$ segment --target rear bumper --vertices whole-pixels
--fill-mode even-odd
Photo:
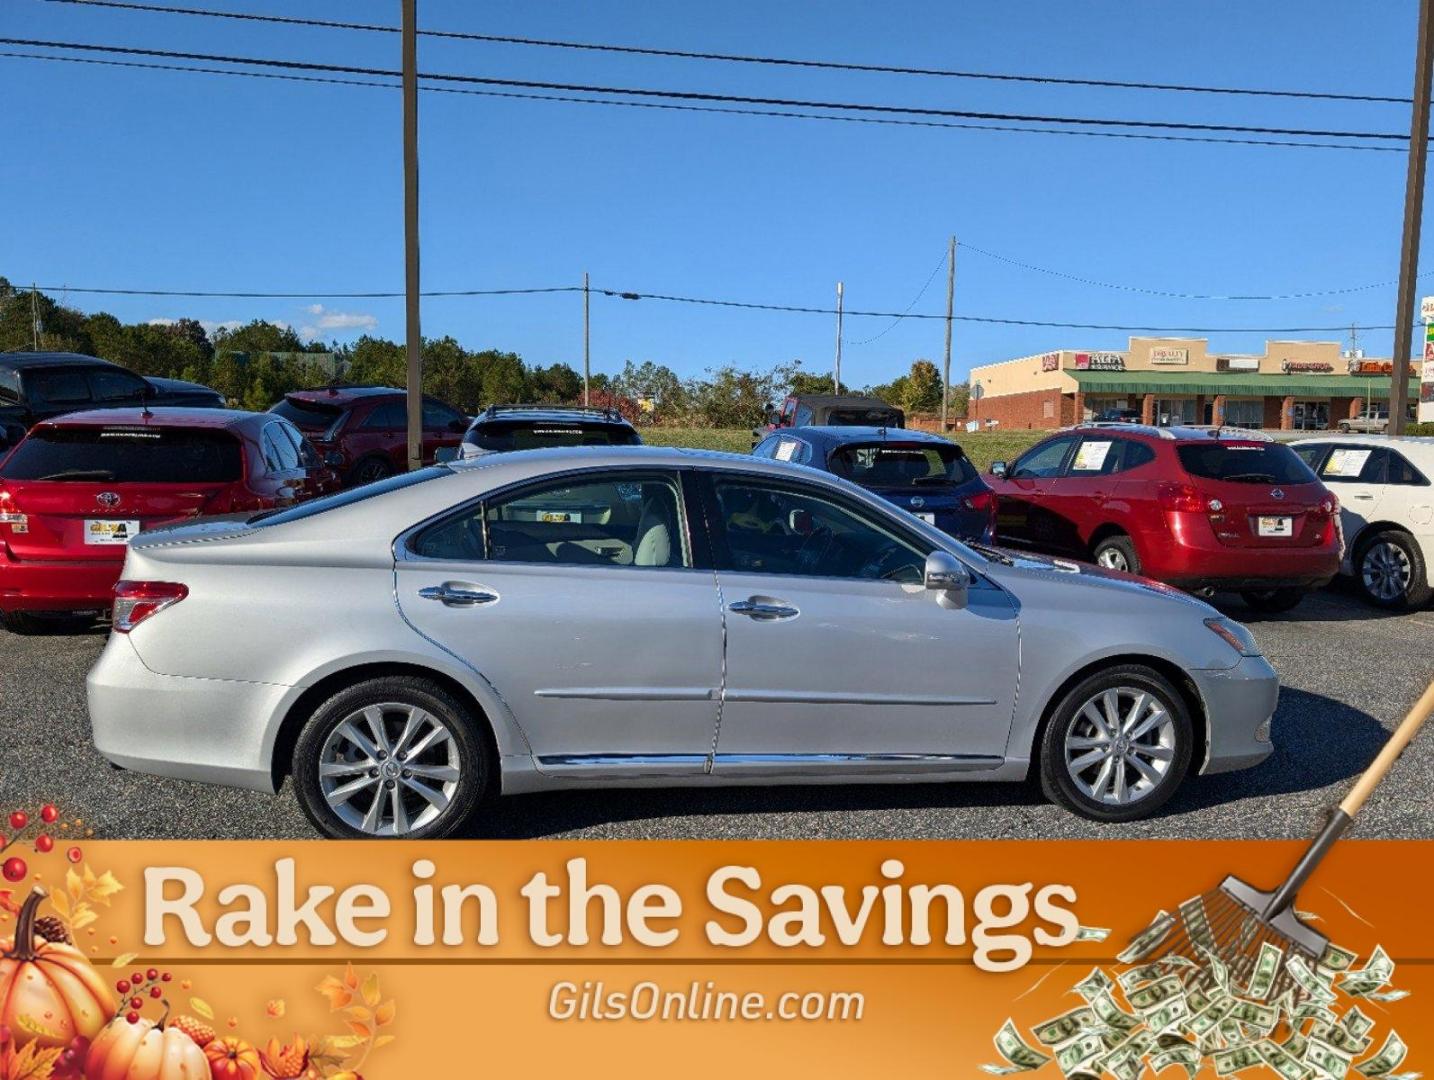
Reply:
[[[1249,768],[1263,761],[1274,751],[1268,727],[1260,731],[1272,717],[1278,703],[1279,683],[1277,674],[1264,657],[1245,657],[1233,668],[1194,670],[1190,672],[1204,703],[1208,726],[1208,742],[1205,761],[1198,771],[1202,774],[1212,774]]]
[[[124,548],[119,548],[121,558],[92,561],[17,561],[0,555],[0,611],[61,611],[106,610],[112,605],[114,587],[122,572]]]
[[[159,675],[145,667],[128,636],[113,633],[87,679],[87,694],[94,746],[103,757],[121,767],[151,774],[271,792],[275,790],[272,766],[264,747],[270,719],[279,714],[291,688],[273,684]]]
[[[1239,548],[1222,545],[1214,536],[1207,521],[1179,520],[1199,516],[1169,513],[1166,532],[1146,538],[1141,550],[1142,574],[1185,589],[1213,588],[1219,590],[1263,589],[1284,587],[1319,588],[1333,579],[1339,571],[1340,553],[1337,542],[1302,548],[1259,547]]]

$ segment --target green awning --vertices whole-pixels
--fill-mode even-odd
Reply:
[[[1390,384],[1389,376],[1313,375],[1270,375],[1251,372],[1204,372],[1170,373],[1141,371],[1127,372],[1070,370],[1065,373],[1073,376],[1084,394],[1158,394],[1164,396],[1286,396],[1316,398],[1341,397],[1358,397],[1387,398]],[[1410,379],[1411,400],[1417,400],[1418,379]]]

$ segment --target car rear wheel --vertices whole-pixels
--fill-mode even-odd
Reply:
[[[1395,610],[1404,610],[1421,607],[1434,595],[1428,583],[1426,567],[1419,546],[1406,534],[1393,529],[1377,534],[1361,543],[1354,565],[1356,581],[1365,598],[1377,606]]]
[[[1305,589],[1291,587],[1284,587],[1261,590],[1245,590],[1240,594],[1245,603],[1255,611],[1267,614],[1283,613],[1292,610],[1301,602],[1305,595]]]
[[[369,680],[339,692],[321,705],[305,723],[294,752],[293,773],[300,805],[314,827],[327,836],[339,838],[437,838],[450,835],[465,822],[487,787],[493,771],[490,755],[469,709],[441,687],[421,678],[397,676]]]
[[[359,462],[351,472],[349,480],[351,486],[361,486],[381,480],[393,475],[394,469],[391,462],[384,458],[376,457],[370,457]]]
[[[1340,433],[1347,434],[1351,432],[1351,425],[1346,421],[1342,421],[1338,423],[1338,429]]]
[[[1181,695],[1163,675],[1142,665],[1120,665],[1090,676],[1071,689],[1060,702],[1045,729],[1040,750],[1041,787],[1048,798],[1083,817],[1102,822],[1123,822],[1149,816],[1174,794],[1188,770],[1193,748],[1193,731],[1189,712]]]
[[[1122,534],[1105,537],[1093,549],[1093,558],[1096,564],[1104,568],[1135,574],[1141,574],[1141,564],[1133,543],[1129,536]]]

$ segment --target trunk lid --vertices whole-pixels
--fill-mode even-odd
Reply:
[[[1209,443],[1190,443],[1178,447],[1178,455],[1192,486],[1204,501],[1215,536],[1224,545],[1237,548],[1268,549],[1316,548],[1333,540],[1335,499],[1308,467],[1288,446],[1272,442],[1213,440]]]

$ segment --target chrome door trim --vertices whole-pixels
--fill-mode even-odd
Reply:
[[[535,758],[539,771],[566,778],[599,780],[669,776],[700,776],[710,771],[708,755],[664,754],[653,755],[631,754],[594,754],[590,755],[555,755],[539,756]]]
[[[989,706],[999,704],[996,698],[928,696],[893,694],[849,694],[815,691],[796,691],[751,689],[747,690],[727,688],[724,700],[739,702],[826,705],[860,705],[883,706],[906,705],[940,707],[963,706]]]
[[[825,753],[813,754],[719,754],[713,758],[713,774],[721,776],[765,776],[790,772],[810,776],[935,774],[993,770],[1005,764],[1004,757],[983,755],[905,754],[896,753],[862,754]]]
[[[717,700],[720,695],[720,688],[695,687],[561,687],[557,688],[539,688],[532,693],[536,697],[559,699],[625,701],[690,701]]]

